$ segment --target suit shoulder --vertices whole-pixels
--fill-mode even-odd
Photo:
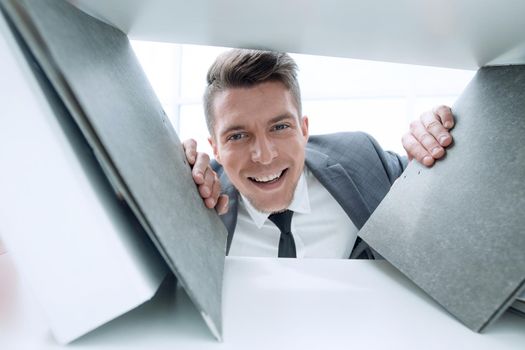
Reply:
[[[321,150],[326,153],[331,155],[333,157],[339,154],[342,156],[348,157],[348,151],[358,149],[362,151],[366,149],[374,150],[374,145],[371,136],[363,132],[355,131],[357,132],[340,132],[336,133],[310,136],[308,141],[307,148],[314,150]]]
[[[309,136],[308,145],[318,145],[341,144],[346,144],[358,142],[362,142],[366,140],[369,140],[370,136],[364,132],[358,131],[354,131],[350,132],[340,132],[327,134],[313,135]]]

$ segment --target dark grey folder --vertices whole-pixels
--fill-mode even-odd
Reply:
[[[458,123],[452,132],[455,141],[448,151],[446,158],[428,169],[412,161],[361,231],[359,236],[472,330],[481,331],[498,317],[508,307],[524,288],[525,274],[525,65],[481,68],[452,109]]]
[[[221,297],[227,231],[214,210],[205,208],[194,183],[179,140],[146,78],[130,46],[127,36],[115,28],[89,16],[62,0],[1,0],[3,10],[60,97],[80,128],[117,194],[127,202],[198,309],[214,334],[220,338],[222,332]]]

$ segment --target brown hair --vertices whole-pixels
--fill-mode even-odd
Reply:
[[[297,65],[293,59],[287,54],[278,52],[254,50],[240,49],[233,49],[219,55],[208,71],[207,76],[207,87],[204,94],[204,105],[206,121],[210,135],[214,134],[213,100],[216,93],[230,88],[251,87],[264,82],[273,81],[281,82],[290,91],[300,117],[301,115],[301,103],[300,90],[297,78]]]

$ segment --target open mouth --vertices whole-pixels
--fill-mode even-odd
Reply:
[[[279,181],[286,173],[288,169],[288,167],[280,172],[266,176],[264,176],[248,177],[248,179],[257,184],[262,185],[266,185],[275,183]]]

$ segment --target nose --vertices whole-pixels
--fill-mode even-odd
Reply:
[[[278,153],[276,148],[272,141],[266,137],[262,136],[255,139],[252,145],[251,153],[253,162],[257,162],[263,164],[270,164],[275,157],[277,157]]]

